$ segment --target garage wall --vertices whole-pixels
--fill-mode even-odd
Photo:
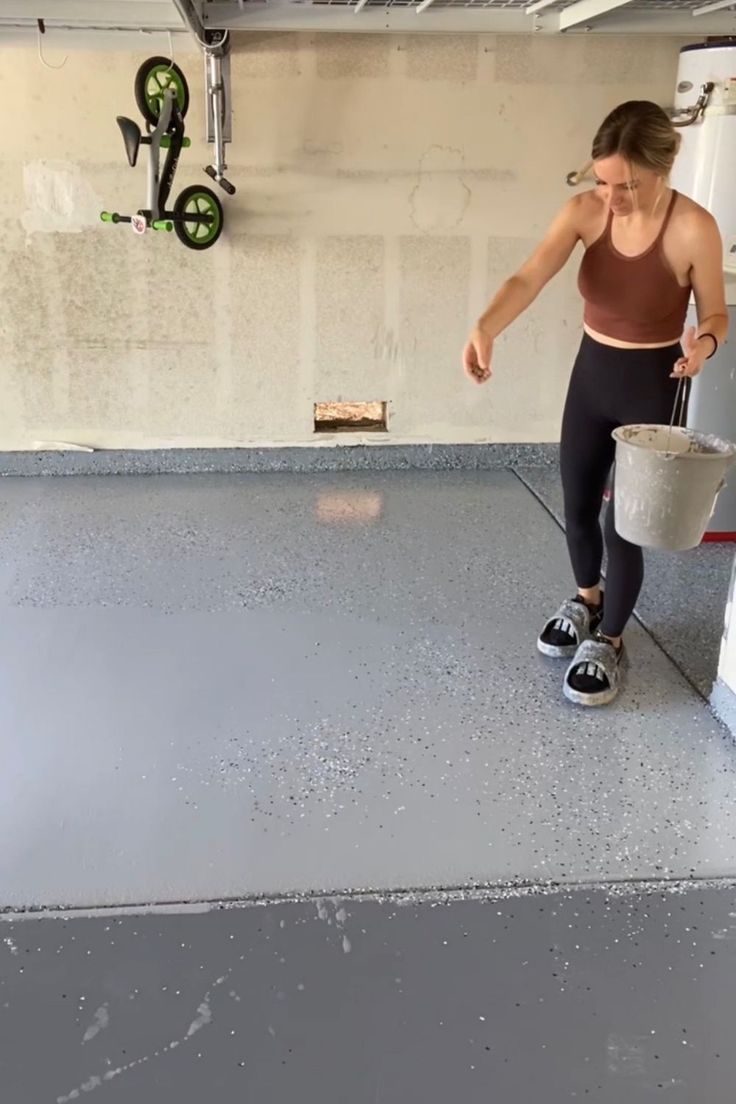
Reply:
[[[128,211],[144,204],[145,169],[129,170],[114,119],[119,112],[136,116],[131,84],[138,63],[160,46],[135,55],[71,50],[62,70],[45,70],[34,50],[6,49],[0,53],[0,92],[3,104],[0,354],[0,450],[28,449],[55,442],[130,448],[248,444],[313,444],[314,401],[389,400],[391,442],[554,442],[581,320],[571,267],[498,345],[493,384],[481,390],[465,382],[459,366],[461,343],[492,290],[526,255],[568,192],[563,176],[585,158],[593,131],[605,112],[625,97],[671,101],[679,42],[672,39],[279,35],[237,39],[233,61],[235,116],[230,175],[239,192],[226,202],[227,234],[210,252],[195,255],[166,234],[135,238],[128,228],[100,225],[100,208]],[[201,61],[193,53],[180,58],[193,92],[188,124],[194,147],[183,154],[176,186],[206,181]]]

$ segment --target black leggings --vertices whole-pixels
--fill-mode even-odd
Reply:
[[[603,497],[616,454],[612,431],[622,425],[640,423],[670,424],[679,381],[669,378],[682,349],[677,344],[661,349],[619,349],[600,344],[585,334],[575,363],[564,413],[561,446],[561,463],[568,547],[578,588],[588,589],[597,586],[601,577],[604,541],[599,520]],[[603,633],[614,638],[621,635],[634,609],[643,581],[643,550],[621,538],[615,530],[613,499],[606,515],[605,540],[608,557]]]

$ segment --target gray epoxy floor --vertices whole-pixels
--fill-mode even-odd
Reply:
[[[0,1070],[3,1104],[63,1104],[82,1099],[101,1104],[229,1104],[239,1100],[266,1104],[399,1104],[458,1100],[473,1104],[559,1104],[587,1100],[602,1104],[733,1104],[736,1071],[733,1036],[736,1013],[736,890],[732,887],[614,895],[602,889],[445,905],[325,900],[182,915],[106,916],[68,921],[47,918],[0,925]]]
[[[535,654],[538,624],[571,588],[564,541],[557,525],[514,474],[461,472],[9,480],[2,484],[4,581],[0,633],[0,715],[4,768],[0,780],[0,882],[4,907],[120,905],[284,894],[554,880],[565,881],[736,875],[736,759],[731,738],[644,630],[632,628],[629,685],[614,709],[591,714],[569,708],[560,694],[562,669]]]

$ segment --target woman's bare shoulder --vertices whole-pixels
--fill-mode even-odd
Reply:
[[[677,201],[673,213],[673,218],[686,232],[702,232],[710,230],[716,223],[714,217],[708,210],[683,193],[678,193]]]
[[[595,189],[590,189],[573,196],[567,203],[564,209],[569,220],[580,239],[587,243],[597,239],[605,226],[607,214],[607,206]]]
[[[596,222],[606,215],[606,205],[595,189],[589,189],[572,197],[566,205],[571,217],[583,226],[587,226],[592,222]]]

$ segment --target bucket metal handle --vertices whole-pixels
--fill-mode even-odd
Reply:
[[[678,428],[684,428],[687,403],[689,392],[689,381],[687,377],[683,376],[679,380],[671,419],[668,432],[666,451],[670,451],[671,436],[674,425],[677,424]]]

